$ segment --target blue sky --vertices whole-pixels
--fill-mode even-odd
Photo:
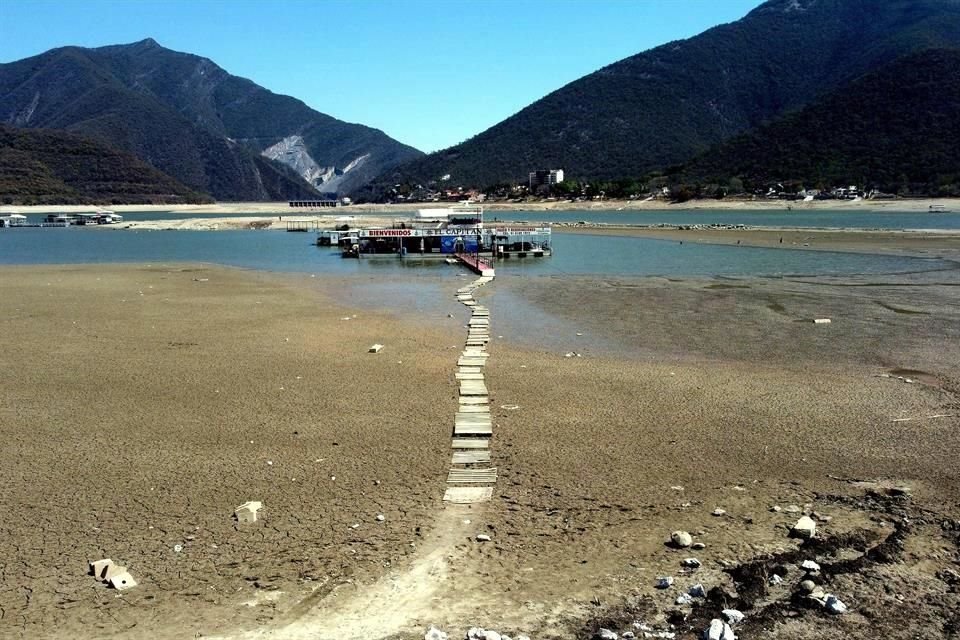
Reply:
[[[761,0],[475,0],[312,0],[0,0],[0,62],[9,62],[64,45],[95,46],[132,42],[151,36],[165,47],[208,57],[232,74],[246,77],[275,92],[296,96],[315,109],[342,119],[377,127],[399,140],[427,151],[451,146],[486,129],[544,95],[603,66],[668,41],[689,37],[720,23],[735,21],[759,4]]]

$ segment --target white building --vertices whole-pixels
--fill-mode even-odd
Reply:
[[[551,186],[564,181],[564,169],[550,169],[548,170],[539,170],[529,173],[529,186],[531,191],[535,191],[539,186]]]

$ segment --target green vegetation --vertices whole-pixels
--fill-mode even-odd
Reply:
[[[960,46],[960,2],[937,0],[775,0],[765,3],[739,21],[714,28],[688,40],[673,42],[607,66],[554,92],[466,142],[400,166],[380,176],[364,195],[373,199],[397,183],[426,184],[450,173],[449,186],[475,187],[524,181],[530,170],[563,167],[567,176],[580,181],[607,180],[641,175],[684,161],[731,137],[767,123],[905,55],[927,48]]]
[[[207,59],[168,50],[149,39],[137,43],[90,49],[69,46],[8,64],[0,64],[0,121],[20,127],[62,129],[88,136],[134,154],[193,189],[223,200],[274,200],[317,197],[317,190],[283,165],[260,157],[260,151],[289,135],[303,135],[311,155],[322,166],[341,167],[368,153],[369,157],[351,179],[363,181],[393,165],[423,154],[395,141],[376,129],[345,123],[315,111],[293,98],[274,94],[252,82],[231,75]]]
[[[813,104],[750,133],[735,138],[698,157],[676,173],[671,180],[711,191],[734,181],[750,192],[778,182],[792,188],[823,189],[838,185],[854,184],[894,195],[960,196],[960,50],[930,50],[906,57],[857,80]]]
[[[211,202],[210,197],[191,190],[169,176],[148,165],[131,154],[115,150],[101,143],[68,133],[50,130],[26,130],[0,125],[0,204],[170,204]]]

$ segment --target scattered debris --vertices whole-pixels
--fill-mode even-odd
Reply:
[[[704,640],[736,640],[736,637],[729,625],[719,619],[712,619],[708,628],[704,631],[702,636]]]
[[[712,515],[716,517],[720,517],[725,516],[727,512],[723,509],[721,508],[717,508],[713,510]]]
[[[488,535],[484,534],[480,534],[476,536],[476,541],[479,542],[487,542],[491,541],[491,537]]]
[[[826,596],[825,607],[829,613],[836,615],[840,615],[845,613],[848,611],[848,607],[834,595],[829,594]]]
[[[508,404],[506,405],[501,405],[500,408],[506,410],[511,410],[509,411],[520,409],[519,405]]]
[[[183,545],[178,543],[174,545],[173,549],[175,553],[181,553],[183,549]]]
[[[706,598],[707,594],[706,590],[703,585],[698,583],[688,589],[687,593],[691,596],[695,598]]]
[[[692,558],[687,558],[681,561],[681,565],[687,568],[697,569],[701,567],[703,563],[696,558],[690,557]]]
[[[379,522],[384,522],[386,518],[385,518],[384,514],[378,514],[375,519]]]
[[[111,559],[103,559],[95,561],[89,561],[89,573],[99,579],[104,579],[105,569],[114,563]]]
[[[370,353],[378,353],[383,349],[384,345],[378,343],[373,345],[368,349],[369,354]]]
[[[949,418],[954,417],[954,414],[933,414],[935,415],[924,416],[920,416],[904,418],[893,419],[892,422],[905,422],[915,420],[933,419],[944,418]]]
[[[819,564],[812,560],[806,560],[802,562],[801,567],[808,572],[819,572],[821,568]]]
[[[686,593],[683,593],[676,598],[675,603],[677,605],[683,606],[693,604],[693,597]]]
[[[657,589],[667,589],[671,587],[674,582],[674,578],[671,576],[663,576],[657,578],[655,585]]]
[[[256,501],[250,501],[238,506],[235,510],[235,515],[239,523],[249,523],[256,522],[258,518],[258,512],[262,507],[262,502]]]
[[[125,567],[116,564],[110,559],[103,559],[89,562],[89,573],[99,580],[107,583],[116,590],[123,590],[135,587],[137,583]]]
[[[818,318],[813,320],[814,324],[829,324],[831,323],[831,319],[827,318]]]
[[[671,541],[673,545],[679,548],[685,548],[691,546],[693,542],[692,537],[688,532],[680,530],[672,532],[671,537]]]
[[[816,524],[814,520],[808,516],[803,515],[791,529],[791,536],[809,539],[814,537],[816,532]]]
[[[112,576],[109,581],[110,586],[119,591],[129,589],[137,586],[137,583],[129,572],[125,570]]]
[[[738,610],[734,609],[726,609],[721,612],[729,625],[734,626],[739,624],[745,619],[745,615]]]

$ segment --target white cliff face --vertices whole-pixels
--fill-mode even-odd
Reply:
[[[272,160],[278,161],[290,167],[308,182],[320,191],[335,192],[339,191],[339,186],[345,175],[364,164],[371,154],[365,154],[357,158],[341,169],[333,166],[325,167],[319,166],[310,155],[301,136],[293,135],[285,138],[279,142],[263,150],[262,155]]]

